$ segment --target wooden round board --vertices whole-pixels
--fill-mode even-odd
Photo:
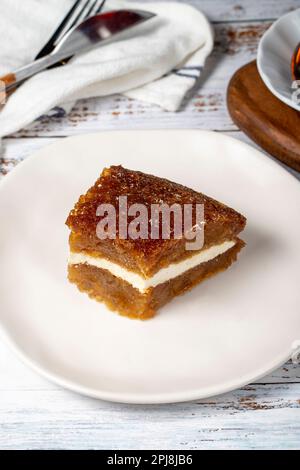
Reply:
[[[269,153],[292,168],[300,171],[300,112],[299,112],[283,103],[270,92],[260,77],[256,65],[256,61],[252,61],[239,69],[233,76],[230,81],[227,91],[227,104],[229,112],[234,123],[254,141]]]

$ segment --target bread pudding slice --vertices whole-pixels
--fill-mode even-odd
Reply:
[[[247,220],[235,210],[203,194],[181,185],[156,176],[126,169],[121,166],[112,166],[104,169],[101,175],[85,195],[81,195],[68,217],[66,223],[71,231],[69,239],[70,251],[68,270],[69,280],[77,285],[80,290],[96,300],[104,301],[109,308],[129,317],[143,319],[152,317],[158,309],[180,294],[184,293],[203,280],[229,267],[235,260],[244,243],[238,236],[245,226]],[[169,229],[166,233],[161,225],[156,224],[162,220],[161,208],[176,208],[179,212],[170,210],[168,218]],[[106,226],[99,237],[99,227],[107,216],[107,209],[112,207],[115,218],[111,227]],[[203,231],[202,244],[191,249],[191,237],[196,230]],[[191,216],[189,220],[191,230],[187,233],[184,219],[185,207],[189,207]],[[197,207],[203,207],[201,224],[197,218]],[[154,221],[153,208],[158,210],[159,218]],[[132,224],[135,229],[132,236],[130,231]],[[181,209],[182,217],[175,220]],[[143,212],[144,219],[139,218]],[[138,208],[135,214],[132,209]]]

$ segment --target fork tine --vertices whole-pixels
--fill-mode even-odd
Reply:
[[[101,0],[92,0],[92,4],[90,6],[91,0],[87,0],[81,10],[73,21],[66,25],[66,26],[56,39],[54,43],[54,46],[58,45],[57,44],[68,31],[75,26],[79,24],[83,21],[89,17],[94,15],[100,13],[104,5],[106,0],[102,0],[99,6],[99,2]]]
[[[82,8],[77,8],[76,11],[75,17],[73,16],[68,23],[67,23],[54,42],[54,47],[58,43],[63,36],[74,26],[80,22],[83,15],[90,2],[90,0],[84,0],[84,5],[80,7]]]
[[[96,13],[100,13],[104,7],[106,0],[102,0],[100,6],[98,8]]]
[[[95,2],[95,0],[92,0],[92,2],[89,1],[88,3],[84,8],[81,13],[76,20],[76,21],[73,26],[77,24],[78,24],[83,21],[88,17],[89,13],[88,13],[90,9],[90,3],[92,3],[92,7]]]
[[[47,42],[35,57],[35,60],[44,56],[50,53],[53,49],[53,45],[57,37],[60,35],[61,31],[65,29],[65,27],[72,18],[75,15],[82,0],[76,0],[75,2],[61,22]]]
[[[77,18],[72,27],[80,23],[86,19],[100,12],[104,5],[105,1],[106,0],[93,0],[91,5],[84,6],[84,7],[81,13]]]
[[[44,56],[48,54],[52,51],[54,47],[59,41],[74,25],[79,24],[79,22],[90,16],[100,13],[104,6],[106,0],[93,0],[91,5],[89,5],[91,0],[76,0],[75,2],[62,21],[44,46],[35,57],[35,60]],[[79,5],[83,2],[83,6]]]
[[[83,13],[85,13],[83,18],[80,18],[80,21],[82,21],[85,19],[100,13],[104,5],[105,1],[106,0],[94,0],[93,4],[91,6],[88,10]]]
[[[89,8],[85,13],[85,18],[88,18],[89,16],[93,16],[95,10],[95,6],[97,6],[98,2],[98,0],[94,0]]]
[[[91,15],[91,16],[99,14],[102,10],[104,6],[105,2],[105,0],[97,0],[97,3]]]

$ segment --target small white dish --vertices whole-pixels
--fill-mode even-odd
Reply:
[[[0,186],[0,324],[3,335],[23,360],[41,374],[63,386],[87,395],[113,401],[132,403],[162,403],[197,399],[225,392],[254,381],[282,364],[292,355],[294,342],[300,339],[299,241],[300,227],[300,186],[298,181],[272,160],[246,144],[218,133],[195,130],[137,131],[106,132],[63,139],[38,151],[5,177]],[[155,318],[145,321],[131,320],[108,311],[104,304],[92,300],[67,281],[68,231],[65,220],[74,203],[94,182],[104,166],[118,164],[168,178],[208,194],[235,208],[247,216],[248,224],[243,237],[247,243],[238,260],[230,269],[203,283],[185,295],[178,298],[159,311]]]
[[[265,33],[260,41],[258,48],[257,60],[257,64],[260,75],[266,85],[273,94],[282,101],[296,110],[300,110],[300,93],[292,86],[293,82],[291,71],[291,62],[292,56],[296,47],[300,42],[300,8],[279,18]]]

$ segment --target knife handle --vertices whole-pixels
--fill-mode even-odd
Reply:
[[[0,82],[1,80],[4,84],[5,88],[9,87],[7,86],[12,86],[15,82],[16,81],[16,77],[14,73],[9,73],[4,76],[0,77]]]
[[[62,58],[57,54],[50,54],[39,59],[25,66],[18,69],[14,72],[6,75],[0,78],[0,92],[8,94],[18,85],[26,79],[44,70],[51,65],[52,65],[59,61]]]
[[[64,64],[63,59],[59,54],[52,53],[37,60],[19,69],[12,73],[9,73],[1,77],[0,78],[0,106],[5,104],[6,100],[6,97],[10,95],[16,88],[20,83],[29,78],[37,73],[42,71],[51,66],[57,64],[57,62],[61,62],[62,66]]]
[[[14,85],[16,82],[16,77],[14,73],[8,73],[0,78],[0,105],[1,105],[5,104],[6,98],[7,96],[13,92],[15,88]]]

